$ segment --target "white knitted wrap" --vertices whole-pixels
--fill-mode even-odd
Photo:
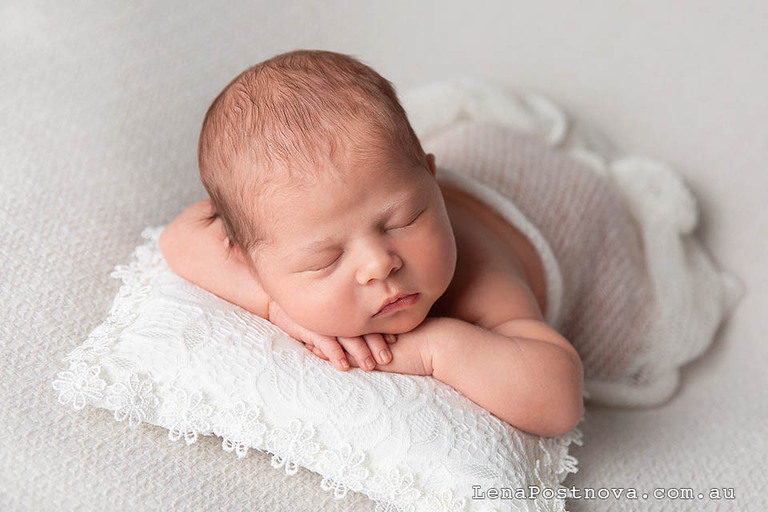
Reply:
[[[495,209],[530,238],[539,253],[545,269],[548,297],[546,319],[577,348],[584,362],[587,396],[593,401],[609,405],[652,405],[666,401],[678,387],[679,367],[701,355],[710,344],[720,323],[741,294],[741,285],[734,277],[718,270],[701,244],[691,235],[699,217],[695,199],[679,175],[663,163],[647,158],[620,155],[604,138],[581,127],[570,126],[561,110],[542,97],[513,95],[491,85],[461,82],[432,85],[413,92],[405,98],[406,107],[427,151],[434,152],[441,177],[463,187]]]

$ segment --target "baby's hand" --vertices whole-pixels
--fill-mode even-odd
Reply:
[[[365,370],[371,371],[376,367],[376,363],[383,365],[389,364],[393,357],[387,343],[394,343],[397,339],[396,335],[375,333],[353,338],[336,337],[336,341],[343,347],[345,352],[351,356],[350,363],[352,366],[359,367]],[[313,351],[317,356],[324,357],[314,350]]]
[[[444,337],[442,333],[443,324],[441,318],[427,318],[413,330],[397,335],[397,343],[390,348],[393,355],[392,363],[377,369],[381,371],[404,374],[428,376],[433,374],[433,358],[440,345],[440,339]]]
[[[392,355],[386,344],[396,341],[397,337],[393,335],[371,334],[353,338],[334,337],[321,335],[304,328],[291,319],[274,301],[270,301],[268,320],[294,338],[304,343],[307,348],[320,358],[331,361],[338,370],[347,371],[351,366],[360,367],[369,371],[375,368],[377,362],[385,366],[391,361]]]

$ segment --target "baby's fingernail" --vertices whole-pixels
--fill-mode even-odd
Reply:
[[[371,370],[373,369],[375,365],[373,360],[370,356],[365,359],[365,364],[367,369]]]
[[[345,370],[349,369],[349,364],[346,358],[342,358],[340,362],[341,365],[343,370]]]
[[[386,364],[387,363],[391,360],[391,354],[389,350],[387,349],[383,349],[380,353],[380,358],[382,362],[382,363]]]
[[[395,342],[397,338],[396,337],[394,334],[387,334],[384,336],[386,341],[389,343],[393,343]]]

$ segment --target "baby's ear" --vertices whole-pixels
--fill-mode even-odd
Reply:
[[[436,172],[435,158],[433,153],[428,153],[426,156],[429,170],[432,175],[435,176]]]

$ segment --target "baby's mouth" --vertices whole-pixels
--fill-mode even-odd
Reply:
[[[420,294],[418,293],[413,293],[411,294],[400,294],[386,303],[374,316],[375,317],[388,315],[389,314],[413,306],[418,301]]]

